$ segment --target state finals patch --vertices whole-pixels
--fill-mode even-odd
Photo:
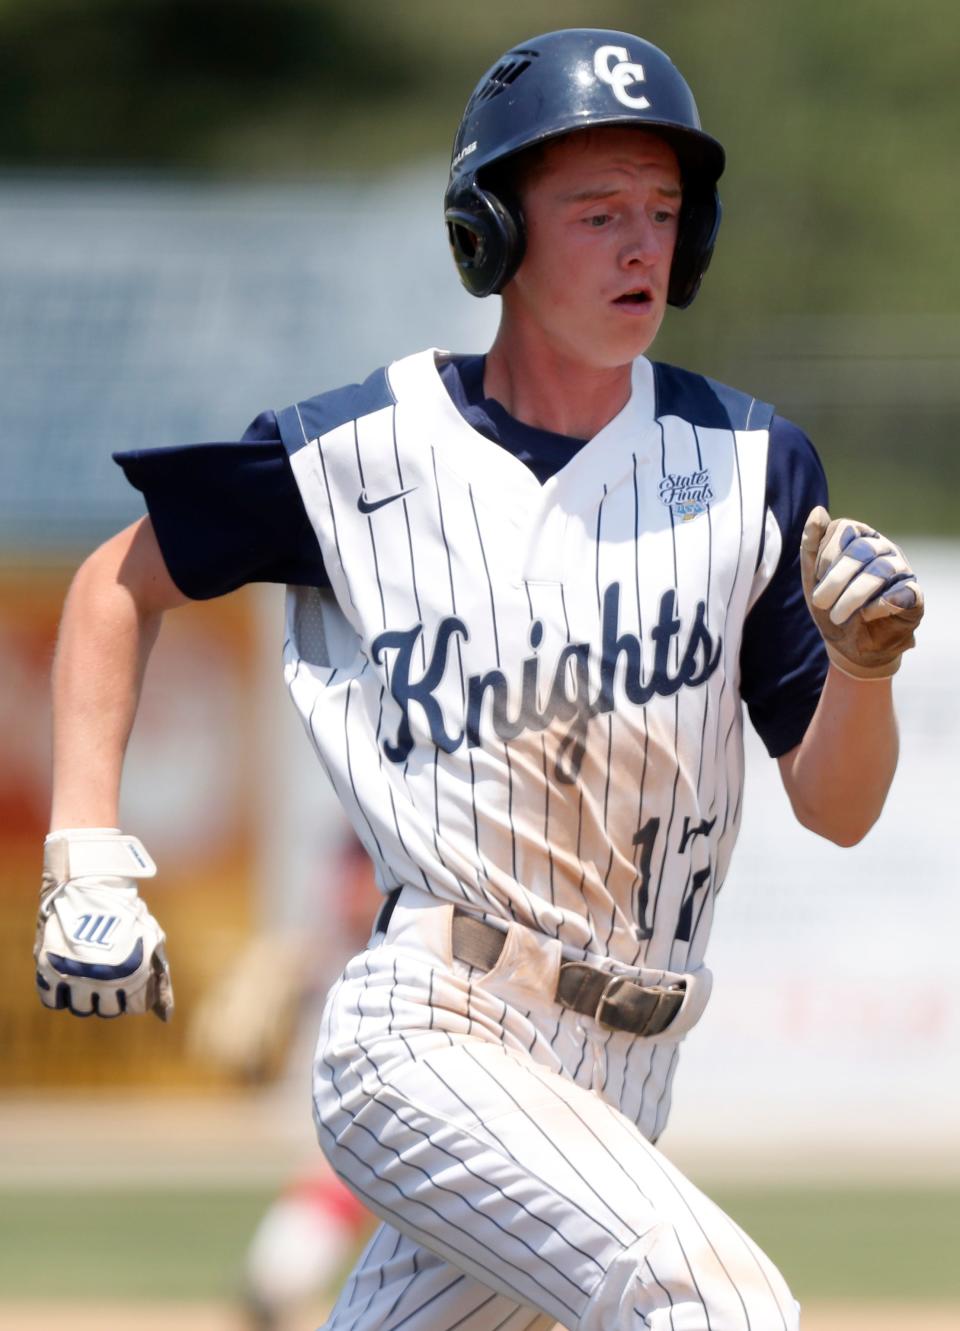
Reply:
[[[714,498],[709,469],[705,468],[688,474],[667,473],[659,483],[658,494],[661,502],[670,509],[672,513],[683,521],[688,521],[706,511],[708,505]]]

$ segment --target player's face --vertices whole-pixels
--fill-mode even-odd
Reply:
[[[676,239],[681,198],[681,175],[673,148],[651,133],[627,128],[605,128],[573,134],[549,145],[520,191],[527,234],[526,253],[517,274],[504,293],[507,307],[563,354],[600,369],[623,365],[647,350],[658,331],[665,312],[669,275]]]

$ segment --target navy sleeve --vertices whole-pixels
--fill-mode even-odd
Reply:
[[[253,581],[329,586],[320,549],[306,513],[272,410],[258,416],[238,442],[200,444],[114,453],[114,457],[132,485],[143,492],[167,569],[178,588],[192,599],[214,598]]]
[[[828,504],[826,479],[819,459],[809,438],[793,423],[775,416],[771,424],[767,474],[766,509],[775,519],[782,538],[782,550],[772,578],[748,614],[741,647],[741,693],[754,726],[772,757],[780,757],[800,743],[817,704],[828,666],[823,641],[806,606],[801,585],[799,551],[800,539],[807,515],[814,506]]]

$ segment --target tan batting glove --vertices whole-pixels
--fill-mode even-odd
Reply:
[[[865,524],[846,518],[831,520],[828,511],[819,505],[809,514],[801,539],[801,576],[806,603],[823,638],[831,662],[844,673],[856,679],[885,679],[897,671],[902,653],[915,645],[914,631],[924,612],[923,592],[900,548]]]

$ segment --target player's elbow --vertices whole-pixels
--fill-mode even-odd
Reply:
[[[891,784],[896,762],[895,750],[870,763],[852,769],[832,759],[827,761],[811,760],[811,752],[804,746],[799,746],[778,760],[783,784],[795,816],[803,827],[841,847],[847,848],[857,845],[866,837],[880,816]]]
[[[876,819],[871,820],[860,825],[846,825],[838,826],[825,822],[818,824],[805,823],[814,832],[825,839],[842,848],[850,848],[858,844],[864,839],[875,823]]]
[[[843,848],[853,847],[863,840],[877,821],[882,808],[882,801],[878,807],[844,807],[831,801],[821,805],[796,799],[791,799],[794,814],[802,826],[819,836]]]

